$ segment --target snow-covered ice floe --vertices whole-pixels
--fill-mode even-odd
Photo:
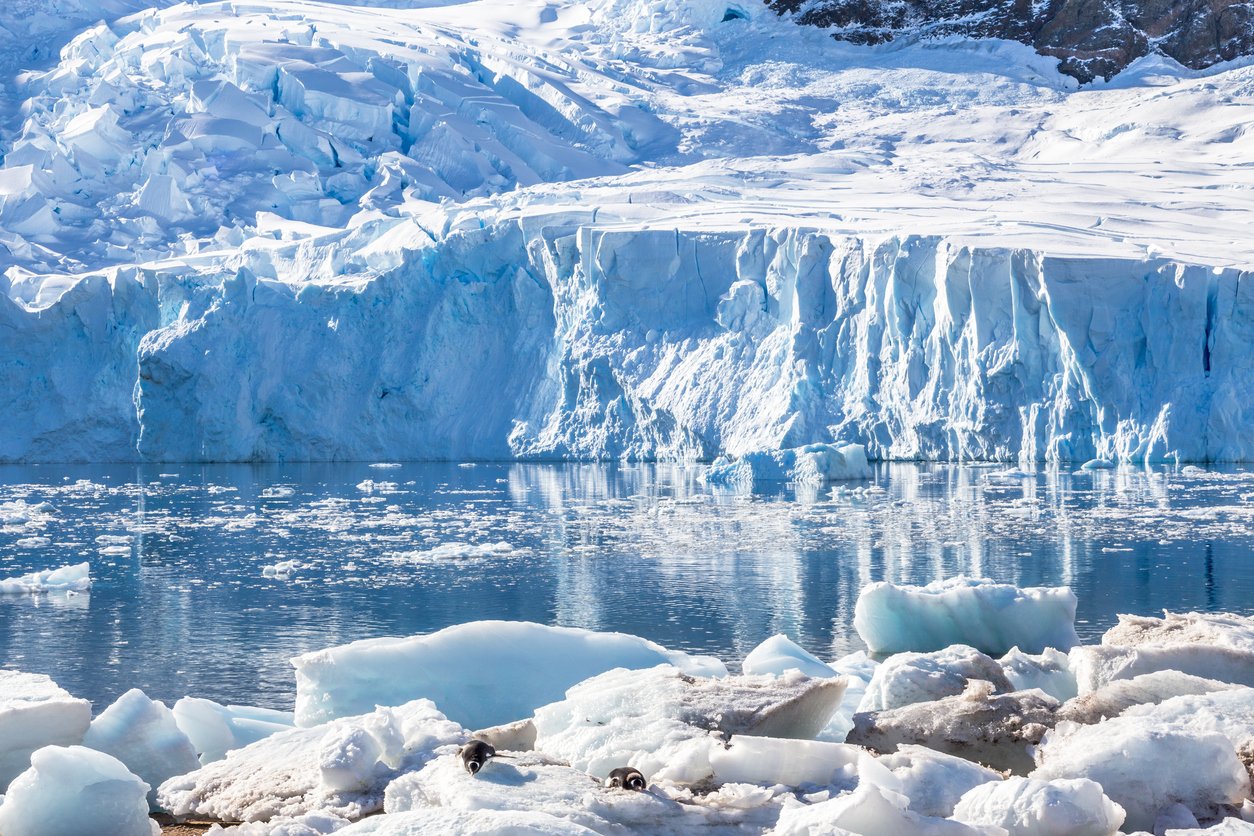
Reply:
[[[1067,649],[1079,642],[1074,627],[1077,602],[1074,593],[1066,587],[1020,588],[983,579],[956,577],[922,586],[897,585],[885,582],[871,584],[860,592],[855,607],[854,627],[872,652],[936,651],[953,644],[968,644],[985,653],[1004,654],[1016,647],[1028,653],[1038,653],[1047,648]]]
[[[67,593],[75,593],[87,591],[91,588],[90,564],[85,562],[78,564],[65,566],[53,569],[37,571],[24,575],[0,580],[0,594],[31,594],[60,592]]]
[[[451,627],[426,636],[364,640],[307,654],[293,659],[297,680],[296,721],[302,726],[424,697],[434,700],[451,718],[470,728],[484,728],[529,717],[536,708],[561,699],[567,688],[614,667],[643,668],[666,663],[692,674],[726,674],[726,668],[720,660],[671,651],[634,636],[520,622],[480,621]]]

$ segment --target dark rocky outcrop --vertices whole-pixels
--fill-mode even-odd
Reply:
[[[1113,76],[1134,60],[1153,51],[1164,54],[1195,70],[1254,52],[1254,3],[1237,0],[1006,0],[766,0],[777,12],[796,16],[800,23],[832,28],[833,38],[860,43],[880,43],[908,35],[931,37],[958,35],[980,38],[1005,38],[1031,45],[1040,53],[1059,58],[1061,71],[1084,82]]]

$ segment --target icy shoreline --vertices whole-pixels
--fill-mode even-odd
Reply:
[[[316,836],[320,834],[531,833],[741,833],[808,834],[984,834],[1244,833],[1254,831],[1249,755],[1254,736],[1254,619],[1223,614],[1123,617],[1099,644],[1001,653],[1009,631],[1033,624],[1038,635],[1066,636],[1075,600],[1066,590],[1010,587],[958,577],[926,587],[872,587],[858,600],[864,641],[882,644],[884,635],[913,648],[877,660],[860,653],[826,663],[779,635],[748,654],[738,675],[716,659],[672,652],[636,637],[515,622],[475,622],[408,639],[363,641],[299,657],[296,715],[184,698],[170,708],[133,690],[98,715],[43,676],[0,671],[0,763],[7,766],[0,824],[7,836],[42,836],[73,832],[86,808],[114,836],[148,836],[148,809],[242,824],[212,831],[249,836]],[[490,744],[501,754],[472,776],[462,766],[457,749],[472,738]],[[649,784],[643,793],[604,785],[613,768],[639,769]],[[930,621],[957,609],[968,616],[941,650]]]

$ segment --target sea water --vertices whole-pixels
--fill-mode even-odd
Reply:
[[[0,596],[0,666],[49,674],[64,687],[101,707],[132,686],[166,701],[188,694],[229,702],[290,709],[294,695],[291,655],[362,638],[422,633],[474,619],[516,619],[638,634],[672,648],[715,654],[734,664],[758,642],[781,631],[825,659],[860,648],[851,620],[858,590],[874,580],[920,583],[964,573],[1022,585],[1069,585],[1079,595],[1078,633],[1095,641],[1120,613],[1201,610],[1254,611],[1254,471],[1175,468],[1027,472],[1002,466],[878,464],[874,480],[814,486],[771,483],[733,491],[702,484],[702,465],[350,464],[0,467],[0,578],[86,560],[91,563],[93,589],[82,595]]]

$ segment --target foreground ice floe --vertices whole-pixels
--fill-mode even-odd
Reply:
[[[1071,679],[1084,654],[1049,647],[1035,655],[1014,650],[997,660],[967,645],[904,651],[877,662],[861,652],[827,663],[783,636],[773,636],[746,656],[745,673],[731,675],[721,663],[665,650],[635,637],[502,622],[476,622],[423,637],[384,641],[378,657],[369,643],[329,649],[318,662],[328,707],[426,689],[432,696],[291,728],[291,714],[183,698],[172,711],[133,690],[87,723],[90,710],[44,677],[0,671],[0,683],[22,699],[0,700],[0,741],[11,769],[23,771],[0,806],[4,836],[40,836],[66,832],[37,828],[46,795],[68,810],[109,786],[119,834],[143,820],[149,784],[159,781],[153,807],[176,815],[219,819],[223,836],[319,836],[333,832],[406,836],[443,833],[728,834],[1108,836],[1118,831],[1239,833],[1254,812],[1249,773],[1254,765],[1254,687],[1164,669],[1111,681],[1077,695]],[[1137,651],[1180,651],[1182,636],[1204,656],[1239,645],[1247,623],[1235,616],[1166,616],[1137,624],[1135,644],[1123,626],[1110,633]],[[474,776],[462,764],[458,748],[472,736],[495,745],[497,752]],[[606,786],[603,779],[618,767],[636,767],[648,782],[641,792]],[[503,721],[478,731],[447,716],[456,712]],[[995,595],[1019,602],[1033,591],[994,588]],[[474,671],[492,669],[497,677],[471,680]],[[1009,606],[999,616],[1009,622],[1022,616]],[[846,736],[844,715],[860,705]],[[640,666],[599,668],[624,659]],[[939,613],[953,605],[932,601]]]
[[[196,814],[231,821],[262,821],[278,816],[292,816],[323,810],[354,819],[382,808],[384,790],[393,778],[426,762],[440,745],[464,741],[467,732],[443,716],[429,700],[417,700],[392,708],[379,708],[371,713],[284,731],[227,754],[225,758],[163,783],[157,793],[160,806],[176,815]]]
[[[0,831],[9,836],[66,836],[70,834],[107,833],[111,836],[155,836],[161,829],[150,819],[147,797],[149,786],[128,771],[120,761],[106,754],[78,746],[47,746],[33,753],[30,767],[11,783],[0,806]]]
[[[29,766],[31,752],[49,745],[66,746],[80,743],[91,722],[91,705],[88,701],[75,698],[46,676],[0,669],[0,791]]]
[[[719,660],[670,651],[634,636],[518,622],[482,621],[451,627],[428,636],[399,639],[373,639],[310,653],[293,659],[297,682],[296,721],[303,726],[425,696],[446,707],[449,717],[473,729],[523,719],[540,706],[559,700],[568,687],[614,667],[642,668],[667,663],[693,674],[724,674],[727,670]]]

